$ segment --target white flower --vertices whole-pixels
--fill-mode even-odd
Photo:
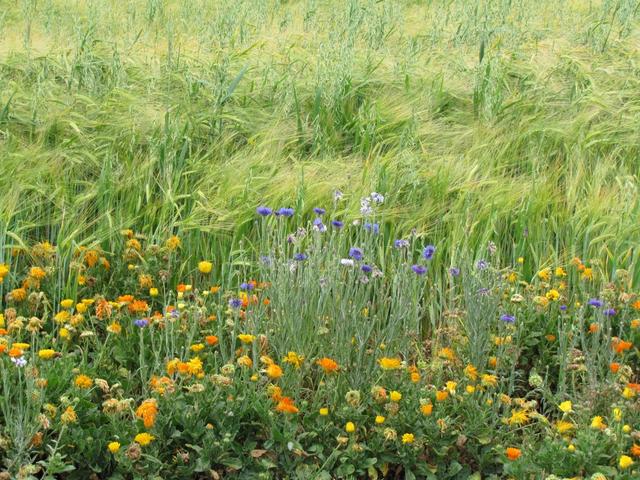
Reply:
[[[341,265],[346,266],[353,267],[354,265],[354,260],[345,258],[340,260]]]
[[[384,196],[381,194],[376,192],[372,192],[370,196],[372,200],[376,203],[381,204],[384,202]]]

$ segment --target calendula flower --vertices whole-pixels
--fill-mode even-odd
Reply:
[[[517,410],[512,410],[511,415],[507,422],[510,425],[521,425],[525,424],[529,421],[529,417],[527,412],[522,409]]]
[[[570,413],[573,411],[572,408],[572,402],[568,400],[567,401],[561,402],[559,406],[559,409],[564,413]]]
[[[517,448],[512,447],[508,447],[505,452],[506,455],[509,460],[514,461],[518,459],[521,455],[521,450]]]
[[[265,371],[266,375],[271,379],[277,379],[283,376],[283,372],[281,368],[281,367],[274,363],[270,363],[267,367]]]
[[[619,467],[624,470],[624,469],[628,469],[630,467],[635,463],[632,458],[626,455],[621,455],[619,459]]]
[[[604,422],[602,417],[600,416],[594,416],[591,422],[591,428],[603,430],[606,428],[606,424]]]
[[[560,295],[558,291],[554,289],[550,289],[546,294],[546,297],[548,300],[555,301],[559,299],[560,297]]]
[[[476,367],[471,364],[469,364],[464,368],[464,373],[466,377],[473,381],[476,381],[478,377],[478,371]]]
[[[71,299],[65,299],[61,301],[60,304],[62,308],[68,309],[72,308],[75,302]]]
[[[433,405],[430,403],[425,403],[420,406],[420,412],[425,416],[429,416],[432,414],[433,410]]]
[[[383,424],[385,421],[386,420],[384,416],[378,415],[375,418],[375,423],[378,424]]]
[[[218,342],[218,337],[214,335],[210,335],[205,337],[205,343],[206,341],[207,345],[212,346],[216,345]]]
[[[282,397],[277,404],[275,408],[277,412],[283,413],[287,413],[294,414],[299,412],[299,409],[295,405],[292,399],[288,397]]]
[[[401,368],[402,364],[401,360],[398,358],[394,358],[384,357],[380,359],[379,358],[378,362],[380,366],[383,370],[393,370]]]
[[[240,334],[239,333],[238,338],[241,342],[245,344],[249,344],[253,342],[254,341],[256,337],[254,335],[246,334]]]
[[[575,425],[571,422],[563,420],[558,420],[556,423],[556,428],[557,430],[560,434],[564,434],[574,429]]]
[[[567,276],[567,274],[565,270],[561,267],[557,267],[554,273],[556,277],[563,277]]]
[[[149,289],[149,295],[152,297],[156,297],[159,295],[159,291],[158,288],[153,287]]]
[[[200,261],[198,264],[198,269],[201,273],[205,274],[209,274],[212,270],[212,268],[213,264],[211,262],[207,261]]]
[[[453,349],[449,347],[444,347],[439,350],[438,355],[439,357],[450,361],[453,361],[457,358]]]
[[[348,433],[352,433],[355,431],[356,427],[354,423],[352,422],[347,422],[345,426],[345,431]]]
[[[441,402],[445,401],[449,396],[449,392],[445,390],[441,390],[436,392],[436,397],[435,395],[436,401]]]
[[[144,427],[148,429],[154,425],[156,417],[158,413],[158,407],[156,399],[149,399],[142,402],[140,406],[136,410],[136,416],[143,420]]]
[[[248,356],[246,355],[242,355],[237,359],[237,363],[239,366],[248,368],[252,367],[253,363],[252,359]]]
[[[107,447],[110,453],[115,454],[120,450],[121,445],[120,443],[116,441],[113,441],[109,443]]]
[[[77,422],[77,415],[73,407],[72,406],[68,406],[62,414],[60,418],[63,424],[68,424]]]
[[[329,409],[325,407],[323,407],[319,409],[319,415],[323,416],[327,416],[329,413]]]
[[[402,395],[400,392],[396,391],[391,391],[389,396],[391,401],[394,402],[398,402],[402,399]]]
[[[410,433],[406,433],[402,435],[402,443],[405,444],[410,444],[414,443],[415,439],[415,438],[414,434]]]
[[[155,438],[155,437],[148,433],[145,432],[137,434],[134,438],[134,441],[140,445],[141,446],[146,446],[150,444]]]
[[[53,358],[57,355],[56,354],[55,350],[51,349],[41,349],[38,353],[39,358],[44,360],[48,360]]]
[[[81,374],[75,377],[75,385],[79,388],[83,389],[87,389],[91,387],[93,384],[93,380],[89,377],[87,375]]]
[[[318,360],[317,360],[316,364],[320,366],[324,372],[328,374],[337,372],[339,369],[339,365],[334,360],[327,357],[325,357]]]
[[[301,366],[304,359],[304,356],[300,355],[293,351],[289,351],[287,355],[283,358],[283,362],[292,365],[297,369]]]

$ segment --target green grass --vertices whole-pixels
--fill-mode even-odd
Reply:
[[[612,267],[630,268],[638,281],[638,183],[640,144],[639,6],[636,1],[463,1],[188,1],[153,0],[134,2],[16,0],[7,2],[0,18],[0,230],[26,240],[47,238],[61,246],[98,241],[105,245],[122,228],[131,228],[157,239],[178,231],[195,258],[214,249],[229,251],[241,238],[254,238],[254,211],[256,204],[293,205],[302,213],[330,201],[334,188],[346,192],[345,218],[357,217],[360,196],[376,189],[387,196],[388,239],[414,229],[445,253],[438,261],[453,262],[459,248],[479,252],[493,239],[505,259],[523,255],[537,263],[576,256],[604,258]]]

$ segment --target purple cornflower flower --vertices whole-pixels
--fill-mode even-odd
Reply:
[[[449,274],[454,277],[456,277],[460,275],[460,269],[456,267],[451,267],[449,270]]]
[[[253,290],[254,286],[254,283],[244,282],[240,284],[240,289],[243,290]]]
[[[314,213],[315,213],[320,216],[325,214],[326,212],[326,210],[324,208],[316,207],[313,209]]]
[[[424,249],[422,254],[423,258],[427,260],[431,260],[436,251],[436,247],[432,245],[427,245]]]
[[[263,206],[259,206],[258,208],[257,206],[256,212],[260,215],[264,217],[271,215],[273,211],[269,207]]]
[[[477,269],[480,270],[485,270],[487,267],[488,269],[488,263],[484,260],[479,260],[476,264]]]
[[[379,232],[379,224],[377,223],[368,223],[368,222],[364,224],[365,231],[366,230],[373,233],[374,234],[378,234]]]
[[[561,305],[559,308],[560,310],[564,312],[565,311],[568,309],[567,305]]]
[[[148,319],[144,318],[140,319],[136,319],[134,322],[135,327],[143,328],[147,327],[149,324],[149,323]]]
[[[302,253],[296,253],[294,256],[294,260],[299,261],[303,261],[307,259],[308,258],[306,254]]]
[[[418,275],[423,275],[427,272],[427,268],[421,265],[415,264],[417,265],[412,265],[411,269]]]
[[[515,317],[515,316],[507,314],[503,314],[502,316],[501,314],[500,320],[506,323],[512,324],[515,323],[516,318]]]
[[[616,314],[616,310],[613,308],[609,308],[611,309],[607,309],[603,312],[605,316],[609,316],[609,317],[617,315]]]
[[[349,251],[349,256],[355,260],[359,261],[363,259],[363,254],[362,250],[356,247],[352,247]]]
[[[364,264],[361,266],[361,270],[365,273],[370,273],[373,269],[370,265]]]
[[[380,204],[384,202],[384,196],[381,194],[376,192],[372,192],[370,196],[374,203],[376,203]]]
[[[604,304],[604,302],[602,300],[594,298],[588,300],[588,305],[598,308],[601,308]]]
[[[341,221],[337,220],[332,220],[331,222],[332,226],[338,229],[342,228],[344,225],[345,224]]]
[[[400,249],[409,247],[409,241],[404,239],[398,239],[394,241],[394,247]]]
[[[22,367],[26,366],[27,362],[27,360],[22,356],[17,358],[13,357],[12,356],[11,361],[18,367]]]
[[[241,300],[238,298],[231,298],[229,301],[229,306],[234,309],[237,309],[241,307],[242,305],[242,300]]]
[[[327,229],[325,225],[323,223],[321,218],[317,217],[313,222],[313,229],[320,232],[325,232]]]
[[[276,211],[276,216],[291,217],[292,217],[294,213],[294,208],[283,207]]]

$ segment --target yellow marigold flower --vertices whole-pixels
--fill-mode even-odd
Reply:
[[[67,322],[68,322],[71,317],[71,315],[69,311],[68,310],[64,310],[59,312],[54,316],[54,321],[55,319],[56,323],[61,324]]]
[[[65,410],[61,416],[61,420],[63,424],[66,424],[73,423],[77,422],[77,415],[73,407],[72,406],[68,406]]]
[[[38,353],[39,358],[43,359],[44,360],[48,360],[54,357],[56,354],[55,350],[51,349],[41,349]]]
[[[199,357],[195,357],[186,362],[188,374],[199,376],[203,375],[203,366],[202,362]]]
[[[555,301],[559,299],[560,295],[558,291],[554,289],[550,289],[546,294],[546,297],[548,300]]]
[[[469,364],[465,367],[464,372],[465,376],[473,381],[477,380],[478,376],[478,371],[476,367],[471,364]]]
[[[476,390],[475,386],[471,385],[467,385],[465,389],[468,394],[473,394]]]
[[[201,273],[205,274],[209,274],[212,270],[212,268],[213,264],[211,262],[207,261],[200,261],[198,264],[198,269]]]
[[[30,271],[29,272],[29,276],[33,278],[33,279],[40,280],[44,279],[46,276],[46,272],[45,270],[41,268],[36,266],[37,267],[31,267]]]
[[[414,434],[410,433],[406,433],[402,435],[402,443],[405,444],[410,444],[414,443],[415,439],[415,438]]]
[[[268,366],[265,371],[266,375],[271,379],[277,379],[283,376],[283,372],[281,368],[281,367],[274,363],[273,363],[269,365]]]
[[[18,342],[16,342],[12,344],[12,347],[15,348],[22,350],[27,350],[30,348],[30,344],[26,343]]]
[[[180,238],[176,236],[171,236],[166,242],[166,247],[170,250],[175,250],[180,246],[181,242]]]
[[[603,430],[606,428],[606,424],[604,422],[602,417],[600,416],[594,416],[591,422],[591,428]]]
[[[630,425],[626,424],[624,424],[622,429],[624,433],[630,433],[632,429],[631,429]],[[640,456],[640,447],[638,447],[638,455],[635,456]]]
[[[524,262],[524,258],[522,257],[518,257],[517,262],[519,264],[523,264]]]
[[[496,368],[498,362],[497,357],[493,356],[488,359],[488,365],[492,368]]]
[[[378,424],[383,424],[385,421],[386,420],[384,416],[378,415],[375,418],[375,423]]]
[[[287,355],[283,359],[283,363],[288,363],[292,365],[296,368],[300,368],[304,359],[304,356],[300,355],[293,351],[289,351]]]
[[[22,288],[16,288],[10,292],[10,296],[13,301],[17,302],[21,302],[25,300],[27,296],[27,292],[26,289]]]
[[[200,343],[198,343],[190,346],[190,350],[193,352],[197,353],[201,351],[205,348],[204,344]]]
[[[561,267],[557,267],[554,272],[556,277],[565,277],[567,274],[565,270]]]
[[[529,418],[528,414],[525,410],[522,409],[518,410],[512,410],[510,418],[506,421],[510,425],[522,425],[528,422]]]
[[[568,400],[567,401],[561,402],[559,406],[559,409],[564,413],[569,413],[573,412],[572,407],[572,402]]]
[[[110,453],[115,454],[118,452],[121,446],[121,444],[120,443],[116,441],[113,441],[109,443],[107,447]]]
[[[398,402],[401,400],[402,396],[402,395],[400,392],[396,391],[391,391],[390,394],[390,400],[393,402]]]
[[[567,446],[567,450],[572,453],[575,452],[575,446],[572,444],[571,444]]]
[[[444,347],[438,352],[438,356],[445,359],[452,361],[455,360],[456,356],[454,350],[448,347]]]
[[[154,287],[149,289],[149,295],[152,297],[157,297],[159,294],[159,289]]]
[[[81,302],[76,305],[76,311],[81,314],[85,313],[88,309],[88,306],[84,303]]]
[[[144,432],[138,434],[134,437],[134,441],[140,445],[142,446],[146,446],[150,444],[150,443],[156,438],[148,433]]]
[[[248,344],[252,343],[255,339],[255,337],[254,335],[246,334],[240,334],[239,333],[238,338],[242,343]]]
[[[556,427],[557,431],[561,434],[567,433],[575,428],[575,425],[571,422],[563,420],[560,420],[556,422]]]
[[[348,433],[352,433],[355,431],[356,427],[354,423],[352,422],[347,422],[345,426],[345,431]]]
[[[8,265],[4,264],[5,263],[0,263],[0,282],[1,284],[5,276],[9,273],[9,269]]]
[[[487,374],[483,374],[481,378],[481,382],[483,386],[490,387],[496,387],[498,382],[497,376],[495,375]]]
[[[634,397],[636,395],[634,390],[628,387],[626,387],[623,389],[622,396],[626,399],[630,399]]]
[[[116,322],[112,322],[107,328],[107,331],[116,335],[121,333],[122,328],[120,324]]]
[[[420,381],[420,374],[417,372],[411,372],[410,377],[411,381],[414,383],[416,383]]]
[[[614,420],[619,422],[620,421],[622,420],[622,412],[620,408],[614,408],[612,412],[614,417]]]
[[[249,356],[245,355],[241,355],[237,360],[238,365],[242,367],[246,367],[248,368],[252,367],[253,363],[252,359]]]
[[[329,413],[329,409],[325,407],[323,407],[319,409],[319,415],[323,416],[327,416]]]
[[[632,329],[636,329],[640,328],[640,319],[635,319],[631,321],[630,325]]]
[[[61,301],[60,304],[62,308],[68,309],[72,308],[73,304],[74,304],[74,300],[70,299],[65,299]]]
[[[582,271],[581,278],[584,280],[593,280],[593,273],[592,268],[586,268]]]
[[[632,458],[626,455],[622,455],[619,460],[619,467],[622,469],[626,469],[630,467],[634,464],[634,462]]]
[[[147,289],[152,287],[153,281],[152,276],[148,274],[140,274],[138,278],[138,280],[140,288],[142,288]]]
[[[401,368],[402,363],[400,359],[398,358],[394,358],[384,357],[380,359],[379,358],[378,362],[380,366],[383,370],[393,370]]]
[[[455,395],[457,386],[457,382],[452,381],[448,381],[445,383],[445,387],[448,392],[452,395]]]
[[[93,384],[93,380],[89,377],[87,375],[81,374],[75,377],[75,385],[80,388],[82,389],[86,389],[90,388]]]
[[[60,338],[65,339],[66,339],[70,338],[70,334],[71,335],[68,329],[66,328],[62,328],[59,330],[59,334]]]
[[[550,268],[546,268],[538,272],[538,277],[542,280],[546,282],[547,282],[550,280],[551,276],[551,272]]]

